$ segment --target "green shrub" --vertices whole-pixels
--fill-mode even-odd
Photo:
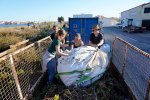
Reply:
[[[2,36],[4,37],[0,37],[0,52],[4,51],[10,48],[10,45],[13,45],[17,43],[22,41],[23,39],[19,37],[11,36]]]

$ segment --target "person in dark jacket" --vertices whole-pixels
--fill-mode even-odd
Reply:
[[[53,41],[55,37],[56,39],[57,35],[58,27],[54,25],[52,29],[51,35],[50,36]]]
[[[95,25],[92,29],[93,32],[92,32],[90,36],[89,45],[95,47],[101,47],[104,42],[103,35],[100,31],[102,29],[98,26],[100,25]]]

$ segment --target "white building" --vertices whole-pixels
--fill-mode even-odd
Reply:
[[[99,19],[99,23],[104,27],[108,27],[113,26],[117,23],[117,21],[111,18],[107,18],[102,16],[97,16]],[[101,24],[101,23],[102,23],[103,24]]]
[[[149,3],[143,4],[138,6],[125,11],[121,12],[121,20],[128,18],[126,19],[132,19],[136,20],[141,21],[141,26],[145,27],[150,28],[150,1]]]

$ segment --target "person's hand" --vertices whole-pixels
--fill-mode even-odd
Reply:
[[[98,46],[99,50],[101,46]]]
[[[70,54],[65,53],[64,57],[65,56],[68,56]]]
[[[65,47],[68,47],[70,45],[68,44],[64,44]]]
[[[69,42],[69,46],[73,45],[73,42]]]

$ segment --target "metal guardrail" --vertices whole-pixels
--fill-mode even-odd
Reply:
[[[1,58],[0,59],[0,100],[17,100],[24,99],[27,95],[28,94],[34,90],[34,88],[39,80],[43,74],[42,72],[41,65],[42,56],[44,52],[48,47],[51,41],[51,37],[47,37],[45,38],[27,46],[12,53]]]
[[[150,87],[150,54],[147,53],[139,49],[127,42],[117,37],[116,37],[113,43],[112,61],[113,63],[116,67],[120,73],[127,85],[130,89],[137,100],[146,100],[150,99],[150,93],[149,95]]]

